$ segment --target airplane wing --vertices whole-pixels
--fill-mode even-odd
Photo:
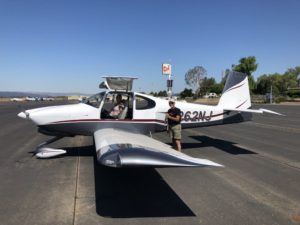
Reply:
[[[236,108],[234,109],[224,109],[224,111],[233,111],[242,112],[257,113],[267,113],[279,115],[284,116],[284,115],[271,110],[261,108],[257,110],[255,109],[240,109]]]
[[[219,164],[206,159],[194,158],[172,149],[170,146],[144,135],[120,130],[107,128],[99,130],[94,133],[94,137],[98,162],[104,165],[112,167],[130,167],[141,166],[164,167],[180,167],[203,166],[213,166],[224,167]]]

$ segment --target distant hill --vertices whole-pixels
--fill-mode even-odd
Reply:
[[[65,96],[85,96],[90,96],[90,94],[76,93],[60,93],[42,92],[23,92],[5,91],[0,91],[0,97],[24,97],[28,96],[33,97],[48,97]]]

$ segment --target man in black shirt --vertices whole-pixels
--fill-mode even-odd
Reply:
[[[175,101],[171,99],[169,101],[170,110],[169,108],[167,115],[166,113],[166,117],[168,121],[168,130],[172,139],[173,144],[176,150],[181,151],[181,111],[180,109],[175,107]]]

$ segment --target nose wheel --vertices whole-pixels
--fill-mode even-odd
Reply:
[[[42,159],[55,157],[61,155],[66,154],[66,150],[60,149],[51,148],[49,147],[45,147],[45,146],[50,144],[63,138],[62,136],[56,136],[44,142],[37,146],[36,150],[35,151],[35,156]]]

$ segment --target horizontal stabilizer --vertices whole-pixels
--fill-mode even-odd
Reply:
[[[279,113],[276,112],[271,110],[261,108],[257,110],[255,109],[224,109],[224,111],[234,111],[241,112],[256,113],[267,113],[279,115],[284,116],[283,114]]]

